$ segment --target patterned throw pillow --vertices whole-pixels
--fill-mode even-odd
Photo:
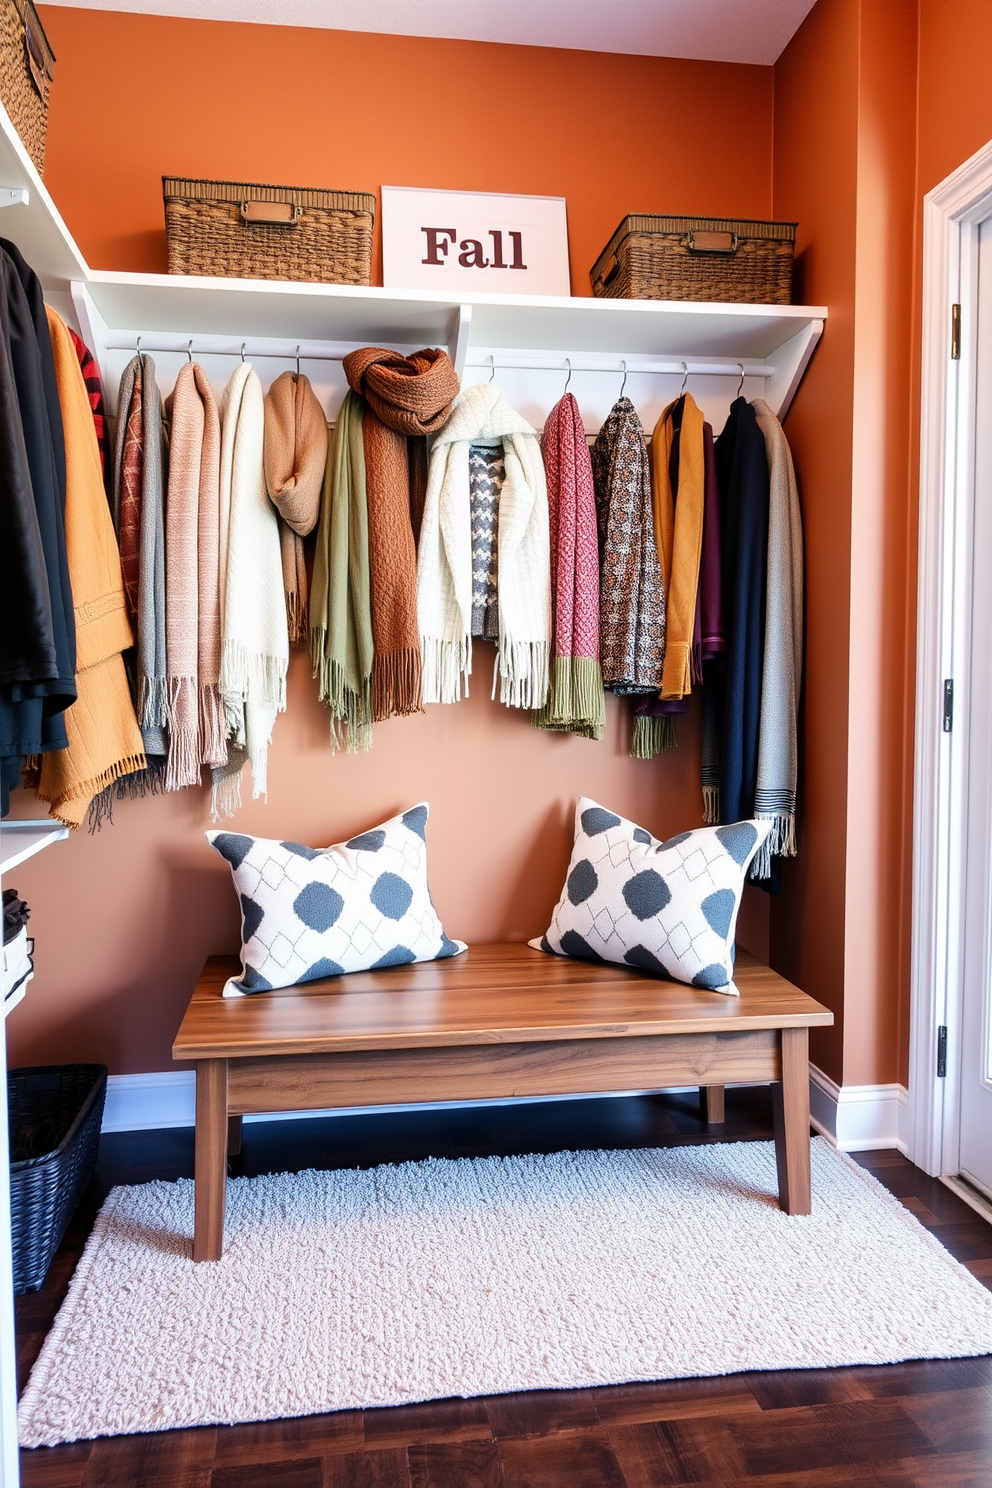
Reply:
[[[209,842],[230,865],[242,912],[242,975],[226,983],[224,997],[255,993],[355,971],[388,967],[458,955],[468,947],[446,937],[429,894],[426,867],[426,825],[430,807],[425,802],[346,842],[322,849],[222,831],[206,832]]]
[[[547,952],[588,960],[614,962],[713,991],[739,995],[733,981],[735,926],[749,863],[770,829],[769,822],[751,821],[687,831],[661,843],[645,830],[583,797],[577,803],[574,844],[566,882],[546,936],[529,944]]]

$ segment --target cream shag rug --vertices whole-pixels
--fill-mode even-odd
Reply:
[[[230,1182],[224,1258],[218,1263],[191,1263],[193,1186],[190,1180],[115,1189],[106,1202],[20,1405],[21,1442],[30,1447],[104,1435],[267,1419],[439,1398],[760,1370],[863,1364],[992,1353],[992,1297],[879,1183],[818,1138],[813,1143],[813,1215],[789,1218],[777,1208],[774,1146],[760,1143],[411,1163],[362,1171],[314,1171]]]

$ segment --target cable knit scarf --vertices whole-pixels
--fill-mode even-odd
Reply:
[[[289,644],[278,517],[267,495],[263,456],[265,414],[261,383],[248,362],[240,364],[233,375],[224,394],[221,447],[219,518],[219,577],[222,643],[219,688],[224,705],[229,739],[226,764],[213,771],[212,814],[215,821],[230,815],[241,804],[240,783],[245,758],[251,766],[254,799],[266,794],[267,753],[277,712],[285,710]]]
[[[599,563],[596,509],[591,461],[580,412],[575,397],[568,392],[547,416],[541,442],[548,487],[553,615],[553,662],[547,707],[533,718],[538,727],[600,739],[605,729],[605,697],[599,661]]]
[[[302,539],[315,528],[319,514],[321,489],[327,456],[328,435],[326,418],[307,377],[286,372],[275,380],[264,400],[264,462],[267,491],[279,514],[280,550],[290,643],[303,646],[307,643],[307,579]]]
[[[319,698],[329,708],[331,747],[336,752],[346,740],[348,753],[372,747],[371,685],[373,658],[365,459],[362,424],[365,407],[363,400],[349,390],[342,404],[329,451],[318,526],[310,604],[310,648],[314,677],[318,679]]]
[[[773,822],[773,828],[755,858],[751,877],[764,878],[770,875],[773,855],[794,856],[796,851],[795,825],[798,764],[797,721],[802,662],[803,616],[803,544],[802,517],[792,457],[783,428],[766,401],[759,399],[752,403],[767,454],[770,488],[765,623],[755,816]]]
[[[122,654],[134,641],[127,615],[120,559],[103,483],[98,445],[85,386],[68,328],[51,308],[47,309],[61,417],[65,432],[66,481],[65,514],[66,551],[75,612],[77,699],[65,713],[67,748],[42,754],[28,778],[54,818],[75,829],[82,823],[92,799],[114,781],[145,768],[146,762],[126,679]]]
[[[179,373],[172,398],[170,477],[166,519],[166,570],[168,591],[166,629],[169,753],[166,774],[167,791],[199,783],[201,765],[225,764],[227,755],[224,715],[218,687],[221,649],[219,579],[219,494],[220,426],[216,400],[202,367],[188,362]]]
[[[469,461],[470,445],[503,443],[505,470],[498,515],[498,588],[499,638],[493,694],[498,680],[500,701],[509,707],[542,708],[547,700],[551,621],[549,528],[546,483],[537,436],[529,424],[507,404],[498,386],[482,382],[467,389],[433,444],[418,557],[418,610],[423,659],[424,702],[454,702],[467,693],[472,654],[472,548]]]
[[[372,713],[375,720],[422,711],[422,662],[417,617],[417,560],[413,521],[423,510],[423,473],[426,469],[426,435],[436,433],[446,421],[460,385],[446,352],[428,348],[408,358],[380,348],[363,348],[344,358],[343,366],[351,387],[367,401],[363,425],[368,505],[369,554],[374,652],[372,676]]]
[[[600,599],[600,656],[604,685],[619,695],[660,690],[666,638],[666,610],[664,586],[655,538],[649,463],[642,425],[629,398],[618,399],[597,436],[591,455],[602,549]]]

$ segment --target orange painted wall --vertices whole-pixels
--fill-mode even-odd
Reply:
[[[845,1005],[847,751],[850,612],[851,488],[854,372],[858,121],[858,0],[820,0],[775,67],[775,131],[773,214],[799,220],[797,299],[829,306],[828,325],[785,424],[801,481],[806,549],[806,637],[799,857],[783,873],[783,892],[770,911],[773,965],[835,1011],[835,1027],[814,1033],[812,1058],[833,1078],[841,1083]]]
[[[589,295],[589,270],[625,212],[650,210],[767,217],[770,203],[771,73],[769,68],[478,43],[203,21],[45,6],[42,17],[58,59],[46,181],[90,264],[101,268],[165,271],[161,175],[168,174],[376,191],[384,184],[558,195],[567,197],[573,294]]]
[[[125,270],[164,267],[160,182],[162,172],[374,188],[384,182],[564,194],[568,197],[574,289],[585,293],[588,268],[625,210],[659,209],[768,215],[771,197],[771,69],[175,20],[47,7],[43,17],[59,59],[45,181],[92,264]],[[433,803],[429,840],[432,892],[448,932],[466,939],[523,938],[543,930],[565,874],[575,796],[588,793],[665,835],[699,821],[697,719],[690,716],[676,753],[652,764],[630,761],[614,706],[603,743],[543,735],[488,700],[492,649],[481,645],[471,701],[379,727],[369,756],[330,758],[326,725],[303,657],[293,660],[288,714],[277,721],[270,759],[268,805],[248,804],[236,820],[246,830],[322,844],[340,840],[423,798]],[[168,1069],[171,1041],[196,974],[207,953],[236,948],[238,924],[229,872],[202,839],[209,822],[205,790],[121,804],[113,827],[94,838],[82,833],[23,866],[14,883],[31,904],[39,975],[7,1026],[12,1063],[100,1058],[116,1073]],[[742,917],[741,940],[761,955],[767,948],[767,901],[756,894]],[[499,107],[479,118],[479,102],[496,97]],[[21,795],[15,811],[31,815],[32,799]]]

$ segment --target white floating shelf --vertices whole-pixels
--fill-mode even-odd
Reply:
[[[7,820],[0,823],[0,872],[6,874],[52,843],[66,839],[69,834],[68,828],[49,819],[39,820]]]

